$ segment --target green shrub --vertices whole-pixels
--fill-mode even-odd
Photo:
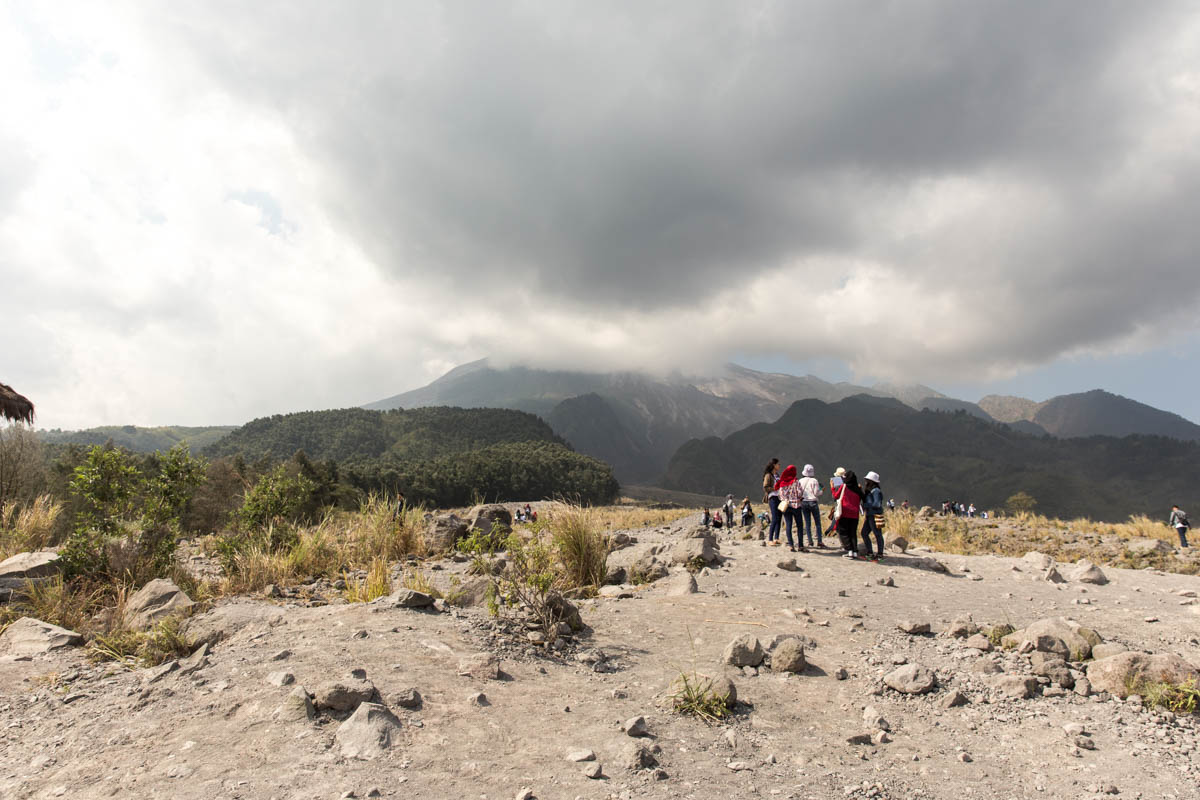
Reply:
[[[308,499],[315,487],[312,481],[302,475],[290,475],[285,465],[280,465],[271,472],[261,477],[244,497],[242,505],[235,513],[236,522],[249,531],[260,531],[272,525],[294,521],[298,512]]]

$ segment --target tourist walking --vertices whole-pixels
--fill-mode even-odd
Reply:
[[[741,506],[741,526],[744,527],[752,525],[754,521],[754,513],[748,497],[745,497]]]
[[[856,543],[861,502],[863,491],[854,472],[847,470],[840,476],[841,484],[834,490],[834,518],[839,539],[844,551],[842,556],[852,559],[857,558]]]
[[[801,472],[803,476],[798,482],[802,492],[800,507],[800,522],[804,530],[797,533],[797,538],[803,543],[806,536],[808,546],[814,546],[814,530],[816,535],[816,547],[824,549],[822,526],[820,515],[818,498],[824,492],[819,482],[815,477],[815,470],[812,464],[806,464]]]
[[[1190,526],[1187,515],[1178,505],[1173,505],[1170,517],[1170,525],[1175,528],[1179,538],[1181,548],[1189,548],[1186,534]]]
[[[880,477],[876,471],[869,471],[866,475],[864,481],[864,493],[862,499],[862,520],[861,537],[864,545],[863,556],[877,562],[883,557],[883,540],[880,523],[883,517],[884,504],[882,491],[880,485]],[[875,548],[872,552],[872,533],[875,541]]]
[[[767,506],[767,511],[770,515],[770,523],[767,533],[767,539],[765,543],[774,546],[778,546],[778,540],[781,515],[777,507],[779,502],[779,494],[777,486],[778,481],[779,459],[774,457],[764,469],[763,480],[763,499]]]
[[[781,513],[786,525],[786,534],[789,550],[795,552],[797,548],[792,535],[793,521],[796,526],[796,533],[800,552],[807,552],[803,542],[803,532],[801,527],[800,506],[802,499],[803,493],[797,478],[797,471],[795,465],[789,465],[783,472],[779,480],[780,505],[786,505],[786,509]]]
[[[734,528],[735,508],[735,503],[732,494],[727,494],[725,502],[723,506],[724,516],[727,528]]]

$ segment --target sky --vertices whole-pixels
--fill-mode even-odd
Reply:
[[[1195,3],[913,0],[909,2],[426,2],[24,2],[0,0],[0,315],[7,344],[0,358],[0,379],[36,401],[40,427],[237,423],[271,413],[362,404],[425,384],[455,365],[482,357],[537,367],[706,372],[729,360],[846,380],[920,382],[964,399],[1009,392],[1037,399],[1100,387],[1200,420],[1200,17]]]

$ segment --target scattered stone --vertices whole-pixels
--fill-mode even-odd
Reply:
[[[959,617],[952,620],[944,631],[944,635],[948,637],[959,638],[965,639],[979,632],[979,626],[975,624],[971,616],[969,615],[963,617]]]
[[[631,570],[631,579],[647,583],[652,583],[666,577],[669,573],[668,565],[663,561],[659,559],[656,553],[648,551],[639,557],[634,563]]]
[[[1129,652],[1129,648],[1119,644],[1110,642],[1108,643],[1102,643],[1093,647],[1091,653],[1091,657],[1095,660],[1101,660],[1120,653]]]
[[[897,625],[898,629],[905,633],[912,635],[921,635],[930,633],[931,627],[929,622],[922,621],[902,620]]]
[[[888,587],[895,587],[895,583],[893,578],[891,575],[878,579],[877,579],[876,583],[881,586]]]
[[[278,671],[270,673],[267,677],[267,681],[272,685],[280,687],[289,685],[295,682],[295,677],[293,673],[286,671]]]
[[[1007,696],[1019,699],[1027,699],[1033,697],[1036,692],[1038,685],[1037,678],[1030,676],[1005,674],[994,677],[991,684],[996,691]]]
[[[178,670],[179,666],[178,661],[172,660],[144,671],[144,683],[148,685],[159,681],[168,675]]]
[[[22,617],[11,624],[0,636],[0,654],[15,657],[28,657],[46,654],[57,650],[82,644],[83,640],[81,635],[73,631],[29,617]]]
[[[594,780],[597,780],[603,777],[602,765],[598,762],[592,762],[583,768],[581,771],[584,777]]]
[[[566,760],[570,762],[589,762],[597,760],[594,751],[586,749],[570,751],[566,755]]]
[[[1168,554],[1172,552],[1172,546],[1162,539],[1139,537],[1130,539],[1125,542],[1125,548],[1132,556],[1148,556],[1164,554]]]
[[[846,738],[846,743],[852,745],[868,745],[872,744],[871,733],[860,733],[858,734],[851,735]]]
[[[863,721],[865,726],[869,729],[886,731],[890,730],[890,723],[872,706],[867,706],[863,712]]]
[[[393,704],[399,707],[411,710],[419,708],[422,704],[422,699],[420,694],[415,687],[405,687],[394,693],[391,697]]]
[[[800,640],[790,638],[784,640],[777,645],[771,653],[771,669],[778,672],[798,673],[803,671],[807,665],[804,646]]]
[[[1043,571],[1053,568],[1055,564],[1055,560],[1050,556],[1037,551],[1032,551],[1025,554],[1023,560],[1031,564],[1037,569]]]
[[[963,706],[969,704],[969,699],[960,691],[955,690],[944,696],[940,703],[942,708],[947,709]]]
[[[1007,647],[1016,647],[1020,652],[1027,643],[1030,651],[1034,650],[1039,636],[1052,636],[1062,640],[1067,646],[1070,660],[1080,661],[1089,657],[1094,646],[1101,643],[1100,637],[1093,631],[1080,625],[1074,621],[1064,617],[1056,617],[1043,619],[1033,623],[1022,630],[1016,631],[1003,637],[1001,641]]]
[[[363,703],[370,701],[376,694],[376,688],[373,683],[364,679],[351,678],[343,680],[327,682],[318,686],[314,694],[317,708],[323,711],[328,710],[339,712],[351,711]]]
[[[1100,568],[1086,559],[1080,559],[1068,573],[1067,577],[1071,580],[1077,582],[1098,585],[1103,585],[1108,583],[1108,579]]]
[[[1066,580],[1057,569],[1058,568],[1052,566],[1041,575],[1041,580],[1054,584],[1062,584],[1066,582]]]
[[[480,707],[486,707],[491,705],[490,701],[484,692],[476,692],[468,695],[467,701],[469,705]]]
[[[629,737],[643,737],[648,735],[648,729],[645,719],[641,715],[627,720],[622,724],[621,728]]]
[[[710,687],[712,692],[715,696],[724,698],[726,707],[732,709],[736,704],[738,696],[736,686],[731,679],[723,675],[719,675],[714,677],[702,676],[710,681]]]
[[[794,558],[787,559],[781,560],[775,565],[779,569],[785,571],[796,572],[801,570]]]
[[[624,566],[614,566],[610,565],[607,569],[606,574],[602,583],[605,586],[618,586],[628,581],[628,572]]]
[[[626,745],[622,753],[621,763],[628,771],[636,771],[656,767],[658,762],[648,746],[639,742],[632,742]]]
[[[988,652],[992,649],[992,645],[988,637],[982,634],[976,634],[967,638],[964,644],[966,647],[978,650],[982,652]]]
[[[288,721],[300,721],[311,720],[316,717],[316,711],[308,693],[303,686],[297,685],[288,695],[281,706],[275,711],[277,718]]]
[[[208,655],[210,651],[210,647],[208,643],[204,642],[187,657],[179,661],[179,674],[182,676],[189,675],[198,671],[208,665]]]
[[[56,576],[61,572],[61,560],[57,552],[52,551],[21,552],[0,562],[0,588],[18,588],[27,581]]]
[[[918,664],[906,664],[890,672],[884,676],[884,683],[889,687],[897,691],[907,694],[920,694],[930,691],[936,684],[936,678],[933,672],[927,668]]]
[[[434,603],[434,597],[426,593],[402,587],[394,591],[388,598],[389,603],[395,607],[400,608],[411,608],[415,609],[432,607]]]
[[[500,662],[493,654],[482,652],[460,659],[458,666],[458,674],[471,677],[480,680],[497,680],[500,676]]]
[[[864,616],[861,610],[847,606],[839,606],[835,611],[836,615],[843,618],[856,619],[860,619]]]
[[[972,756],[968,753],[964,752],[960,752],[958,755],[958,761],[965,763],[971,763],[973,760]]]
[[[683,571],[674,579],[670,583],[668,590],[668,596],[683,596],[698,593],[698,585],[694,575],[687,571]]]
[[[727,763],[726,767],[732,771],[737,772],[753,770],[753,766],[747,762],[743,761],[733,761]]]
[[[523,788],[518,791],[515,797],[515,800],[536,800],[533,790],[529,788]]]
[[[697,560],[708,566],[712,566],[720,563],[720,557],[716,552],[716,543],[715,538],[711,534],[695,538],[685,538],[676,543],[671,554],[671,563],[684,565],[697,563]]]
[[[359,705],[352,715],[338,727],[335,737],[340,746],[342,755],[348,758],[371,759],[376,758],[392,746],[393,740],[400,733],[401,722],[383,706],[375,703],[364,702]]]
[[[722,658],[724,662],[736,667],[756,667],[763,662],[765,655],[761,644],[757,638],[750,634],[742,634],[733,639],[725,648]]]
[[[892,538],[888,546],[901,553],[906,553],[910,545],[909,541],[905,538],[901,536],[897,536]]]
[[[835,679],[841,681],[846,680],[849,676],[849,675],[846,669],[842,667],[839,667],[835,669],[833,674]]]

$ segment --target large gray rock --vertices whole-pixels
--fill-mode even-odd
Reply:
[[[22,617],[10,625],[0,636],[0,654],[15,657],[27,657],[45,654],[64,648],[82,644],[82,636],[73,631],[29,617]]]
[[[910,545],[909,541],[905,537],[899,536],[893,536],[888,543],[888,546],[901,553],[906,553]]]
[[[458,674],[481,680],[497,680],[500,676],[500,661],[492,654],[485,652],[481,652],[461,658],[458,665]]]
[[[27,580],[55,576],[61,572],[61,562],[58,553],[53,551],[37,551],[17,554],[0,562],[0,588],[16,588]]]
[[[667,592],[669,596],[683,596],[698,593],[698,585],[694,575],[686,571],[681,571],[678,576],[668,582],[668,590]]]
[[[671,554],[671,564],[689,564],[698,562],[709,567],[720,562],[720,557],[715,550],[715,539],[710,535],[703,537],[691,537],[680,540],[674,547]]]
[[[357,678],[346,679],[326,682],[318,686],[314,694],[317,708],[323,711],[343,712],[353,710],[361,704],[371,701],[376,695],[376,687],[369,680]]]
[[[884,676],[884,683],[892,689],[907,694],[919,694],[930,691],[936,686],[936,677],[930,669],[915,663],[909,663],[901,666]]]
[[[389,604],[399,608],[428,608],[434,605],[434,597],[426,593],[402,587],[395,590],[388,598]]]
[[[505,535],[511,533],[513,517],[510,511],[504,506],[500,504],[486,504],[475,506],[468,511],[467,517],[470,521],[470,528],[476,529],[485,534],[495,533]]]
[[[1069,570],[1066,576],[1069,580],[1077,582],[1098,585],[1103,585],[1107,583],[1108,579],[1102,570],[1087,559],[1081,559]]]
[[[751,634],[741,634],[728,643],[724,650],[722,658],[724,662],[736,667],[757,667],[763,662],[765,655],[763,648],[759,640]]]
[[[467,536],[470,526],[468,522],[453,514],[434,515],[428,512],[425,516],[426,528],[424,539],[426,548],[430,553],[446,552],[453,549],[458,540]]]
[[[124,612],[124,620],[127,627],[134,630],[143,630],[151,627],[169,616],[185,616],[195,604],[191,600],[178,586],[168,579],[155,579],[146,584],[127,600]]]
[[[1034,566],[1035,570],[1043,571],[1047,570],[1055,566],[1055,559],[1048,555],[1037,551],[1032,551],[1025,554],[1022,560]]]
[[[633,564],[629,576],[630,581],[634,583],[651,583],[666,577],[669,573],[669,569],[666,563],[659,558],[656,553],[648,551],[640,556]]]
[[[1022,630],[1016,631],[1002,638],[1002,645],[1013,648],[1019,648],[1026,642],[1030,642],[1036,650],[1038,637],[1043,636],[1057,637],[1067,645],[1069,651],[1068,656],[1069,660],[1079,661],[1088,658],[1092,651],[1092,647],[1102,642],[1098,634],[1074,621],[1063,617],[1041,619]]]
[[[997,676],[991,680],[992,688],[1003,695],[1019,699],[1027,699],[1035,695],[1038,685],[1037,677],[1005,674]]]
[[[347,758],[372,759],[381,755],[392,746],[395,740],[399,738],[401,727],[400,721],[382,705],[363,702],[353,714],[340,725],[335,735],[340,746],[342,755]]]
[[[1147,556],[1169,554],[1173,551],[1170,544],[1160,539],[1139,537],[1128,540],[1125,544],[1125,548],[1132,556]]]
[[[1182,684],[1190,680],[1200,684],[1200,672],[1192,665],[1173,654],[1149,654],[1137,652],[1126,652],[1091,662],[1087,668],[1087,678],[1094,691],[1105,691],[1122,698],[1133,693],[1139,693],[1145,683],[1166,683],[1176,685]]]
[[[797,673],[801,672],[806,668],[805,649],[801,641],[789,638],[782,641],[775,647],[771,655],[771,669],[777,672],[784,672]]]
[[[314,719],[316,715],[314,706],[309,695],[303,686],[297,685],[289,694],[275,712],[275,718],[286,721],[304,721]]]

